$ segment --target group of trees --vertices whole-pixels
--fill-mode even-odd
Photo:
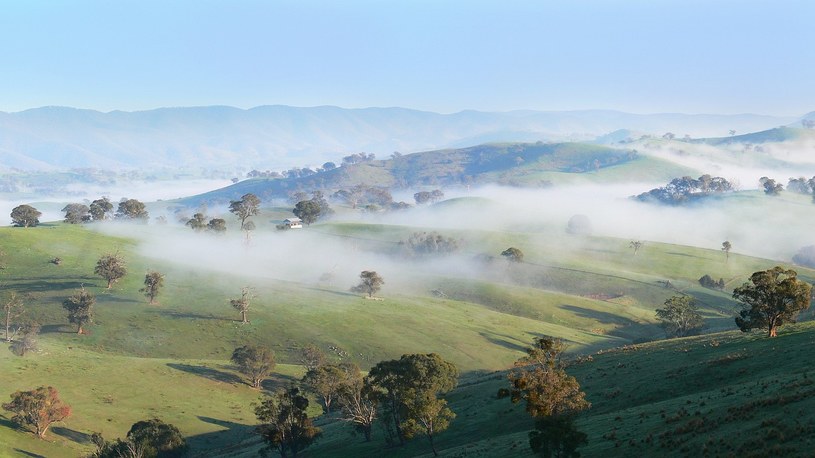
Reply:
[[[434,203],[439,201],[444,198],[444,193],[440,189],[436,189],[432,191],[421,191],[414,194],[414,199],[417,205],[420,205],[428,203]]]
[[[321,191],[314,191],[311,199],[305,200],[300,200],[295,206],[293,210],[294,215],[301,219],[305,223],[309,225],[315,222],[319,219],[325,218],[334,213]]]
[[[638,195],[636,198],[641,201],[659,203],[669,205],[682,205],[707,196],[724,193],[733,190],[733,185],[727,179],[720,177],[713,177],[710,175],[706,174],[701,176],[697,179],[687,176],[680,178],[675,178],[665,186],[653,189],[647,192]]]
[[[451,237],[446,237],[434,231],[432,232],[416,232],[410,235],[407,240],[398,242],[403,255],[409,257],[416,257],[446,255],[451,254],[459,250],[459,241]]]
[[[411,207],[406,202],[395,202],[388,188],[384,187],[370,186],[360,184],[349,188],[336,191],[331,197],[336,200],[351,206],[354,209],[361,207],[370,212],[374,212],[382,210],[399,210]]]
[[[188,447],[185,439],[178,428],[157,418],[140,421],[132,425],[125,438],[112,441],[106,441],[100,433],[94,433],[91,437],[91,442],[98,448],[90,456],[90,458],[179,458],[186,455]]]
[[[753,329],[766,329],[768,337],[775,337],[782,324],[795,322],[800,312],[809,308],[812,297],[812,285],[799,279],[796,271],[778,266],[770,269],[753,273],[747,282],[733,290],[733,298],[742,304],[742,309],[734,320],[741,331],[747,332]],[[664,308],[656,310],[656,316],[669,337],[681,337],[698,333],[703,327],[703,320],[696,302],[692,297],[685,295],[677,295],[666,300]],[[718,288],[720,283],[710,279]]]
[[[759,183],[763,187],[765,194],[773,196],[777,196],[784,190],[784,186],[780,183],[776,183],[776,180],[764,176],[760,178]]]
[[[197,232],[207,231],[212,233],[219,234],[224,233],[227,228],[225,219],[219,218],[212,218],[207,221],[207,216],[201,212],[196,212],[193,217],[186,221],[185,225]]]
[[[348,423],[358,432],[362,433],[367,441],[371,441],[375,422],[380,421],[385,432],[386,443],[391,446],[400,445],[417,436],[427,437],[434,454],[437,453],[434,442],[436,435],[445,430],[455,416],[442,396],[456,387],[459,369],[436,354],[406,354],[398,360],[383,361],[377,364],[364,376],[357,365],[352,363],[330,363],[318,347],[310,345],[303,348],[303,364],[308,369],[300,385],[318,396],[326,413],[330,414],[333,408],[339,408],[339,419]],[[294,385],[280,390],[262,400],[254,409],[260,423],[257,430],[271,448],[284,457],[294,457],[320,437],[321,432],[307,415],[308,399],[300,387]],[[258,387],[263,379],[270,374],[274,366],[274,353],[261,347],[245,346],[234,350],[233,360],[242,372],[253,380],[252,385]]]
[[[78,224],[109,219],[109,214],[113,209],[113,205],[108,198],[103,197],[92,202],[88,205],[81,203],[69,203],[61,210],[65,213],[64,222],[71,224]],[[123,199],[119,202],[115,218],[125,220],[147,221],[149,217],[145,204],[135,199]],[[39,218],[43,214],[32,206],[23,204],[14,208],[11,213],[12,224],[17,227],[33,227],[39,225]]]

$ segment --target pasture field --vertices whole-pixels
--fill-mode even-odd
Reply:
[[[495,391],[507,384],[504,372],[536,336],[549,335],[567,339],[570,353],[594,356],[571,368],[595,406],[578,420],[590,438],[583,455],[671,453],[688,455],[705,447],[724,455],[739,444],[718,441],[742,427],[795,439],[790,442],[768,440],[765,446],[804,447],[812,419],[798,416],[803,426],[782,419],[785,409],[808,409],[806,365],[796,358],[783,358],[781,368],[770,364],[782,344],[788,356],[800,353],[815,335],[809,323],[785,329],[775,341],[736,332],[630,346],[663,337],[653,313],[673,294],[690,294],[699,300],[709,331],[733,329],[730,291],[754,271],[771,267],[777,262],[731,253],[728,263],[719,250],[650,242],[635,256],[624,239],[570,235],[543,224],[514,231],[437,229],[462,243],[452,260],[399,258],[401,243],[413,232],[434,230],[406,225],[337,222],[316,224],[301,234],[277,234],[276,243],[295,243],[306,234],[336,244],[352,244],[355,251],[401,268],[374,301],[349,292],[347,281],[321,281],[316,269],[312,281],[273,278],[262,269],[237,272],[197,264],[194,252],[167,257],[147,255],[138,229],[129,237],[82,226],[48,223],[35,228],[0,228],[0,289],[26,295],[27,317],[41,324],[40,351],[22,358],[0,349],[0,400],[17,390],[53,385],[75,412],[69,419],[54,426],[45,442],[13,427],[6,412],[0,412],[0,456],[80,456],[92,450],[89,434],[100,431],[109,439],[124,436],[132,423],[155,416],[176,425],[189,439],[194,456],[253,456],[261,443],[251,430],[255,421],[252,406],[262,394],[297,381],[304,372],[298,361],[299,348],[312,343],[324,349],[332,360],[351,360],[364,368],[405,353],[439,353],[462,370],[461,386],[449,396],[457,420],[437,440],[444,456],[500,456],[529,454],[525,436],[532,423],[521,407],[495,398]],[[384,452],[380,431],[371,444],[348,438],[349,428],[335,417],[317,416],[325,434],[307,456],[375,456]],[[276,375],[257,391],[248,386],[228,360],[233,348],[250,343],[268,345],[277,353]],[[96,294],[95,319],[85,335],[77,335],[65,317],[62,301],[82,286]],[[98,257],[116,251],[127,260],[129,274],[109,290],[93,270]],[[165,273],[166,285],[154,306],[138,291],[149,268]],[[219,239],[168,226],[166,232],[201,238],[201,250],[215,249],[218,244],[241,247],[239,233]],[[228,302],[249,284],[255,293],[247,324],[242,324]],[[394,456],[422,456],[430,451],[421,437],[400,450],[386,450]],[[769,427],[747,414],[737,418],[727,412],[740,406],[749,411],[767,407]],[[696,280],[705,273],[728,281],[724,291],[701,288]],[[523,263],[509,263],[498,254],[510,245],[520,247],[526,253]],[[269,262],[276,262],[273,249],[260,237],[245,252],[268,250]],[[771,399],[760,406],[745,407],[754,396]],[[799,268],[801,277],[813,281],[813,271]],[[776,399],[795,392],[794,400]],[[745,441],[754,436],[742,429]],[[321,413],[315,402],[310,413]]]

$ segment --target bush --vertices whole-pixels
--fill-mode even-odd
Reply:
[[[725,284],[724,280],[721,278],[717,281],[713,279],[710,275],[705,274],[704,276],[699,279],[700,285],[706,288],[714,289],[718,289],[720,290],[724,288]]]

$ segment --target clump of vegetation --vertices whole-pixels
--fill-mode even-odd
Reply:
[[[229,211],[237,216],[241,224],[240,229],[245,231],[246,224],[249,218],[258,214],[260,205],[260,199],[254,194],[249,193],[242,196],[240,200],[230,202]]]
[[[11,211],[10,215],[13,225],[17,227],[36,227],[39,223],[39,218],[43,214],[32,206],[23,204],[16,207]]]
[[[104,255],[98,260],[95,268],[94,273],[100,276],[107,281],[107,289],[111,289],[112,285],[127,274],[127,268],[124,259],[120,253],[117,252]]]
[[[133,424],[125,439],[117,439],[113,441],[106,441],[100,433],[95,433],[91,436],[91,440],[97,448],[90,458],[113,458],[130,457],[153,458],[178,458],[184,456],[188,448],[186,440],[176,426],[166,423],[159,419],[155,418],[150,420],[144,420]]]
[[[786,323],[794,323],[800,311],[806,310],[810,306],[812,285],[798,279],[796,271],[778,266],[770,269],[753,273],[750,278],[750,283],[745,283],[733,291],[733,298],[744,304],[744,308],[735,319],[737,327],[744,332],[757,328],[766,328],[768,332],[768,337],[775,337],[779,327]]]
[[[240,372],[249,377],[252,388],[259,388],[261,384],[271,373],[276,364],[274,351],[265,347],[253,345],[245,345],[234,350],[230,360],[238,367]]]
[[[759,179],[760,184],[764,189],[765,195],[775,196],[779,195],[784,189],[784,187],[782,184],[778,183],[773,179],[764,176]]]
[[[375,271],[362,271],[360,275],[360,283],[350,289],[352,292],[361,293],[365,293],[370,298],[380,290],[382,285],[385,283],[383,278]]]
[[[439,201],[444,198],[444,193],[440,189],[436,189],[432,191],[421,191],[414,194],[414,199],[417,205],[421,205],[429,203],[434,203]]]
[[[162,273],[155,271],[149,271],[145,276],[144,283],[144,287],[139,290],[139,291],[144,293],[148,298],[151,305],[155,304],[155,300],[158,295],[160,290],[164,283],[164,276]]]
[[[78,203],[69,203],[61,211],[65,212],[64,222],[71,224],[78,224],[90,221],[91,218],[89,206]]]
[[[656,317],[660,322],[668,337],[683,337],[696,334],[703,328],[704,323],[695,301],[692,297],[684,295],[676,295],[664,301],[665,308],[656,310]]]
[[[299,389],[295,387],[279,391],[263,400],[260,404],[255,407],[255,413],[261,424],[257,427],[257,431],[268,445],[268,450],[275,450],[283,457],[291,456],[296,457],[298,453],[310,446],[321,436],[322,432],[320,428],[314,426],[312,420],[308,417],[307,410],[310,401],[301,394]]]
[[[405,354],[398,360],[382,361],[369,370],[368,383],[382,392],[382,400],[384,421],[388,441],[392,443],[398,441],[399,445],[404,445],[405,441],[419,435],[424,435],[429,440],[434,456],[438,455],[434,442],[435,435],[446,430],[455,415],[441,396],[449,392],[457,386],[459,373],[457,367],[434,353],[428,354]]]
[[[727,179],[720,177],[712,177],[706,174],[701,176],[697,179],[688,176],[673,179],[666,186],[653,189],[647,192],[640,194],[635,198],[641,201],[657,203],[668,205],[684,205],[705,197],[732,191],[733,186]]]
[[[415,232],[405,241],[399,242],[404,255],[410,257],[415,257],[441,255],[449,255],[459,250],[459,241],[450,237],[445,237],[436,232]]]
[[[85,325],[92,323],[94,314],[93,307],[96,301],[95,295],[82,287],[78,292],[66,299],[63,303],[63,308],[68,312],[68,321],[73,324],[77,325],[77,334],[83,334]]]
[[[34,433],[40,438],[44,438],[49,427],[55,422],[61,421],[71,415],[71,407],[62,402],[56,389],[50,386],[46,387],[41,387],[28,391],[18,391],[12,394],[10,402],[2,405],[3,409],[13,413],[11,421],[25,428],[32,428]]]
[[[149,218],[149,214],[146,209],[145,204],[136,199],[123,199],[118,205],[115,216],[117,219],[147,222]]]
[[[501,255],[506,259],[511,262],[519,263],[523,262],[524,256],[523,252],[519,249],[514,247],[510,247],[502,252]]]
[[[510,388],[510,397],[513,403],[524,401],[526,405],[526,410],[535,420],[535,429],[529,433],[529,443],[533,451],[548,456],[578,456],[576,448],[587,443],[587,435],[577,429],[574,423],[575,414],[591,406],[576,379],[566,373],[562,356],[565,346],[562,340],[548,337],[536,338],[533,346],[527,349],[527,356],[518,360],[509,374]]]
[[[709,274],[705,274],[698,280],[701,286],[705,287],[705,288],[722,290],[725,286],[725,282],[723,278],[721,278],[717,281],[713,279]]]

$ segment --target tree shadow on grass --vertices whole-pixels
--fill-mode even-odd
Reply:
[[[82,444],[89,444],[91,441],[91,435],[64,427],[54,426],[50,428],[53,433],[57,435],[77,443]]]
[[[262,444],[262,438],[255,433],[255,426],[238,423],[230,421],[203,416],[197,418],[203,422],[216,425],[225,429],[188,437],[187,442],[192,453],[190,456],[197,456],[208,457],[223,456],[233,452],[246,451],[247,448],[254,445],[258,446]]]
[[[197,366],[185,364],[169,363],[166,365],[171,368],[206,378],[213,381],[236,385],[244,383],[241,378],[233,374],[215,369],[204,366]]]
[[[186,312],[160,309],[161,310],[151,310],[148,312],[173,319],[196,319],[207,320],[230,321],[234,321],[234,320],[210,314],[208,315],[190,312]]]
[[[43,455],[41,455],[17,448],[15,448],[14,451],[22,455],[23,456],[34,458],[47,458]]]
[[[277,373],[273,373],[261,383],[261,389],[268,394],[273,393],[278,390],[287,388],[294,384],[300,383],[300,379],[294,377],[289,375],[285,375]]]
[[[18,431],[29,431],[14,422],[13,422],[4,416],[0,415],[0,427],[3,427]]]
[[[19,291],[32,292],[58,291],[79,289],[83,286],[92,287],[97,285],[83,281],[49,281],[39,279],[41,280],[36,280],[10,281],[4,282],[4,289],[11,289]]]
[[[346,297],[357,297],[361,294],[355,293],[349,291],[345,291],[334,289],[318,287],[312,287],[308,290],[314,291],[331,294]]]
[[[501,335],[489,334],[485,332],[480,332],[481,337],[493,344],[501,346],[510,350],[523,352],[527,349],[527,345],[523,345],[516,343],[517,339],[513,337],[505,335]]]
[[[63,324],[49,324],[47,325],[42,325],[40,329],[40,334],[59,333],[76,334],[76,329],[75,325]]]

